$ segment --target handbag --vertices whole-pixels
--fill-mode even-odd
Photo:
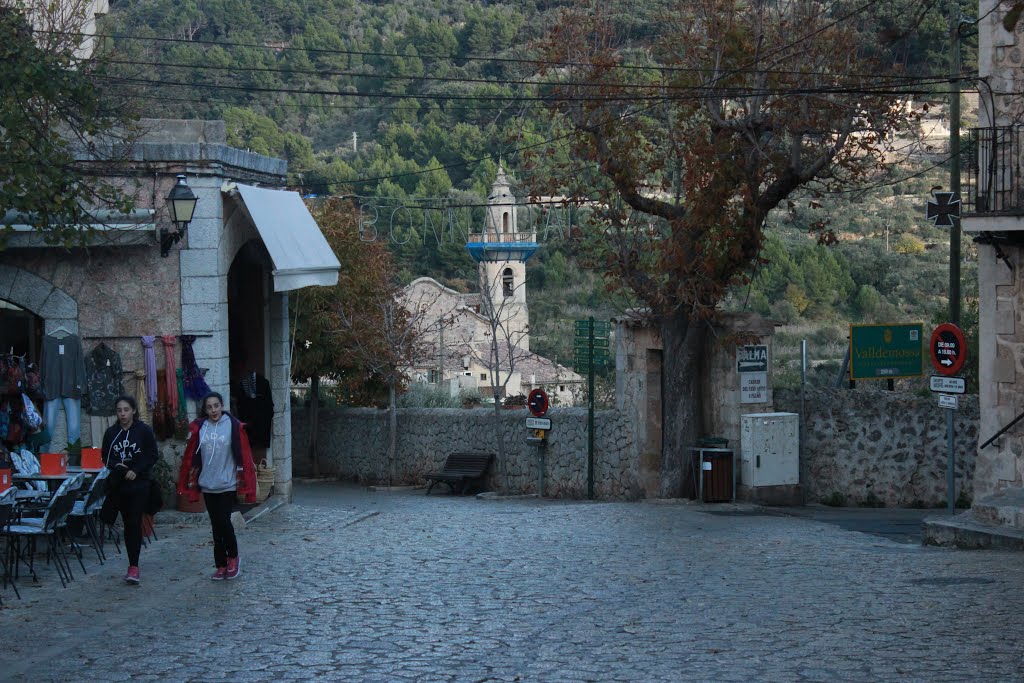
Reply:
[[[154,515],[163,508],[163,498],[161,489],[158,483],[154,480],[150,478],[150,488],[145,510],[145,514]]]
[[[26,393],[21,393],[24,407],[23,417],[23,421],[25,425],[30,432],[34,432],[38,430],[42,424],[43,420],[33,402]]]

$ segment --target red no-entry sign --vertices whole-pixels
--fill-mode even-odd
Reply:
[[[547,413],[549,406],[549,401],[546,392],[539,388],[535,388],[528,394],[527,404],[529,409],[532,414],[537,417],[542,417]]]
[[[965,338],[961,328],[951,323],[943,323],[936,327],[932,334],[929,346],[931,359],[934,366],[939,373],[948,376],[956,375],[963,367],[966,360],[967,351]]]

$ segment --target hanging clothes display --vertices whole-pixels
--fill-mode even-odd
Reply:
[[[141,341],[144,351],[145,389],[145,400],[148,407],[151,411],[155,408],[158,399],[156,363],[154,347],[155,336],[142,336]]]
[[[0,357],[0,440],[14,447],[20,445],[26,438],[29,432],[25,412],[26,401],[25,358],[12,354],[5,354]]]
[[[85,368],[81,342],[78,336],[73,334],[49,334],[42,339],[41,372],[42,388],[47,400],[63,398],[81,399],[85,386]]]
[[[177,377],[174,350],[176,339],[175,335],[165,335],[161,337],[165,352],[165,367],[166,379],[168,387],[167,396],[168,413],[172,416],[172,420],[177,420],[178,406]]]
[[[250,442],[253,447],[266,448],[270,446],[271,442],[274,407],[269,380],[257,373],[251,372],[243,377],[239,384],[237,412],[237,417],[245,423]]]
[[[85,388],[85,369],[81,341],[77,335],[63,332],[46,335],[43,339],[41,361],[41,374],[42,390],[46,397],[44,408],[44,420],[51,437],[56,432],[59,413],[63,407],[66,427],[66,445],[80,443],[81,419],[81,401]],[[51,443],[40,444],[40,449],[49,451]]]
[[[135,370],[134,375],[135,380],[134,387],[134,394],[138,407],[138,419],[147,424],[151,424],[150,413],[147,404],[146,394],[147,390],[146,385],[146,372],[142,370]]]
[[[105,343],[101,342],[85,357],[85,378],[86,390],[83,397],[83,412],[93,416],[115,416],[114,403],[117,397],[124,393],[122,381],[123,370],[121,360],[118,354]]]
[[[178,422],[186,428],[190,420],[187,414],[187,402],[184,389],[183,370],[177,367],[176,371],[178,400]]]
[[[193,335],[183,335],[179,337],[182,343],[182,348],[181,352],[184,387],[186,396],[191,399],[198,400],[202,398],[211,391],[204,379],[196,361],[192,345],[197,337]]]

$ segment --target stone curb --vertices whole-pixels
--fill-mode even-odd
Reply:
[[[1024,532],[1004,527],[996,527],[982,524],[973,520],[969,511],[952,518],[937,518],[925,519],[923,525],[923,544],[929,545],[970,549],[995,549],[1024,551]]]

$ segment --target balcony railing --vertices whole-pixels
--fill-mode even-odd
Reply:
[[[501,243],[503,244],[514,243],[533,243],[537,241],[537,235],[536,230],[498,233],[492,230],[487,230],[469,233],[469,242]]]
[[[961,145],[961,191],[963,213],[976,215],[995,214],[1011,215],[1024,213],[1024,177],[1022,171],[1021,141],[1024,127],[1020,126],[972,128]]]

